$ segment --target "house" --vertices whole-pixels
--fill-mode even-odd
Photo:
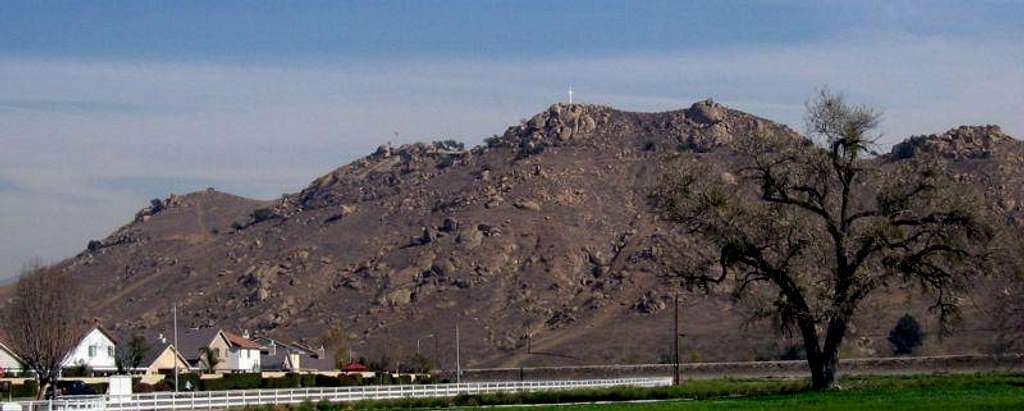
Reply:
[[[3,340],[0,340],[0,377],[20,373],[24,371],[25,366],[21,358],[14,352],[10,348]]]
[[[264,336],[253,339],[261,346],[261,363],[264,370],[273,370],[297,372],[302,371],[328,371],[336,369],[333,357],[327,356],[323,348],[313,349],[298,343],[288,343],[269,337]]]
[[[242,336],[228,332],[222,332],[229,342],[229,363],[232,370],[259,372],[261,369],[261,364],[260,351],[262,346]]]
[[[80,341],[76,347],[70,352],[62,364],[63,368],[85,367],[93,372],[106,373],[116,372],[116,339],[99,325],[91,329]]]
[[[188,361],[162,333],[155,336],[145,337],[146,341],[146,351],[137,367],[133,368],[131,372],[149,375],[158,374],[172,374],[176,368],[182,373],[189,372],[191,368]],[[128,349],[126,346],[121,349]]]
[[[261,371],[260,358],[260,345],[242,336],[214,328],[205,328],[201,329],[194,329],[178,334],[178,345],[181,355],[185,357],[194,371],[232,372],[257,372]]]

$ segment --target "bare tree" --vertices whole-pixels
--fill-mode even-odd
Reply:
[[[344,367],[352,360],[349,356],[350,338],[340,325],[328,329],[325,333],[320,336],[319,341],[326,351],[333,356],[335,364],[338,368]]]
[[[41,399],[47,388],[58,377],[64,361],[80,340],[88,327],[85,321],[85,313],[77,284],[67,272],[35,262],[22,269],[20,278],[14,289],[12,297],[1,315],[3,327],[11,347],[23,360],[27,367],[35,372],[40,387],[39,394]]]
[[[774,319],[784,333],[801,333],[814,388],[823,389],[834,385],[840,349],[850,321],[862,301],[872,293],[913,285],[934,298],[932,308],[944,325],[958,316],[961,299],[973,276],[981,274],[991,261],[995,224],[967,193],[951,187],[948,180],[922,160],[891,162],[869,156],[880,114],[868,108],[851,106],[841,96],[823,90],[806,105],[810,140],[750,138],[741,153],[743,166],[733,170],[728,179],[707,178],[707,171],[697,160],[683,165],[679,174],[668,177],[654,195],[654,202],[666,217],[697,236],[688,258],[674,268],[688,286],[710,291],[723,288],[757,308],[757,316]]]

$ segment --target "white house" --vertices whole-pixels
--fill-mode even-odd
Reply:
[[[242,336],[228,332],[221,332],[231,345],[228,353],[230,369],[240,371],[259,372],[261,369],[261,345]]]
[[[179,335],[178,344],[181,353],[196,371],[208,371],[207,356],[216,358],[214,367],[212,367],[214,372],[261,372],[260,350],[263,347],[259,344],[239,335],[213,328],[205,328],[203,329],[189,330]]]
[[[1,340],[0,341],[0,377],[11,374],[19,373],[24,370],[24,365],[20,357],[15,353]]]
[[[92,370],[98,372],[112,372],[116,371],[116,343],[114,338],[101,327],[97,326],[90,330],[74,349],[69,354],[63,364],[63,368],[70,368],[82,366],[86,366]]]

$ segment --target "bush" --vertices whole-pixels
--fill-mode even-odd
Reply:
[[[174,386],[172,381],[168,382],[166,379],[158,382],[152,386],[154,392],[166,392],[174,390]]]
[[[315,374],[314,377],[314,386],[319,387],[337,387],[342,385],[341,379],[327,375]]]
[[[284,377],[276,378],[267,378],[262,380],[261,388],[289,388],[312,387],[318,386],[317,383],[316,375],[312,374],[287,373]]]
[[[107,383],[92,383],[90,384],[86,384],[97,394],[106,394],[108,391],[109,384]]]
[[[27,380],[22,384],[15,385],[13,384],[8,386],[8,391],[0,390],[3,398],[0,398],[0,401],[5,401],[8,396],[15,398],[31,398],[36,396],[38,392],[38,383],[34,380]]]
[[[894,328],[889,332],[888,340],[892,347],[894,354],[899,355],[907,355],[912,353],[914,349],[921,345],[923,337],[920,325],[914,317],[909,314],[905,314],[898,321]]]
[[[200,382],[200,389],[204,391],[235,390],[240,389],[255,389],[259,388],[263,382],[262,374],[258,373],[244,373],[240,374],[225,374],[221,379],[205,379]]]
[[[180,390],[184,391],[186,386],[190,383],[193,391],[198,391],[201,387],[201,381],[200,375],[192,373],[184,373],[178,375],[178,386]],[[173,391],[174,385],[174,378],[173,374],[165,376],[161,383],[166,383]]]
[[[132,390],[133,393],[150,393],[155,391],[154,387],[155,386],[140,382],[133,385]]]

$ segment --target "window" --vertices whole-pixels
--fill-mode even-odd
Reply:
[[[95,357],[97,352],[97,346],[94,345],[90,345],[88,348],[88,356],[91,357]]]
[[[109,346],[108,345],[107,350],[108,357],[112,357],[111,358],[115,356],[115,347],[113,346]]]

